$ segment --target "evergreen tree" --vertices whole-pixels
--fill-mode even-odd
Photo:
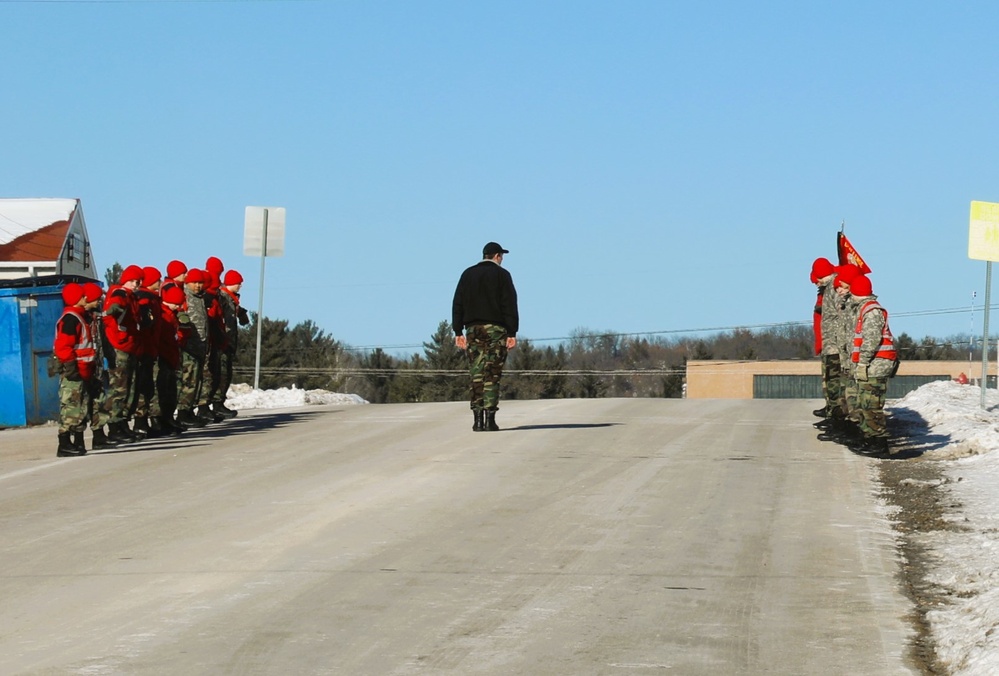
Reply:
[[[425,377],[421,401],[458,401],[468,397],[469,380],[467,374],[468,364],[466,354],[454,344],[454,334],[448,321],[441,321],[429,342],[423,343],[426,360],[426,368],[438,371],[461,371],[461,375],[447,374],[431,374]]]
[[[118,283],[119,280],[124,267],[117,261],[112,264],[113,265],[105,270],[105,281],[108,288]]]
[[[381,348],[378,348],[361,358],[360,367],[369,372],[364,374],[364,391],[359,395],[372,403],[386,403],[391,401],[390,394],[396,375],[395,371],[398,367],[395,359],[386,353]]]

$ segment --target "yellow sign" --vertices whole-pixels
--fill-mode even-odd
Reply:
[[[972,259],[991,261],[999,261],[999,203],[971,201],[968,257]]]

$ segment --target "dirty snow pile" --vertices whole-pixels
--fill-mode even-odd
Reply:
[[[246,384],[235,384],[230,386],[225,403],[227,407],[235,410],[289,408],[312,405],[343,405],[368,404],[366,400],[357,395],[336,393],[318,389],[306,390],[295,388],[280,388],[276,390],[257,390]]]
[[[921,460],[941,460],[946,481],[942,489],[951,497],[948,518],[955,529],[921,534],[920,539],[935,561],[928,580],[948,593],[949,603],[927,614],[940,659],[954,675],[999,675],[999,392],[988,389],[983,409],[980,387],[941,381],[924,385],[887,408],[893,423],[898,425],[922,453]]]

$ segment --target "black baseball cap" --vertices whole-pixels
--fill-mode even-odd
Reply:
[[[501,253],[505,254],[510,252],[502,247],[502,246],[495,242],[489,242],[484,246],[483,251],[483,257],[491,257]]]

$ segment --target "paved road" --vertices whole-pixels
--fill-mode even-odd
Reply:
[[[56,459],[54,428],[0,431],[0,674],[795,674],[906,674],[909,604],[900,591],[891,532],[872,486],[872,462],[814,438],[808,401],[642,400],[509,401],[498,414],[504,432],[473,434],[465,404],[322,407],[246,415],[178,441],[158,441],[81,458]]]

